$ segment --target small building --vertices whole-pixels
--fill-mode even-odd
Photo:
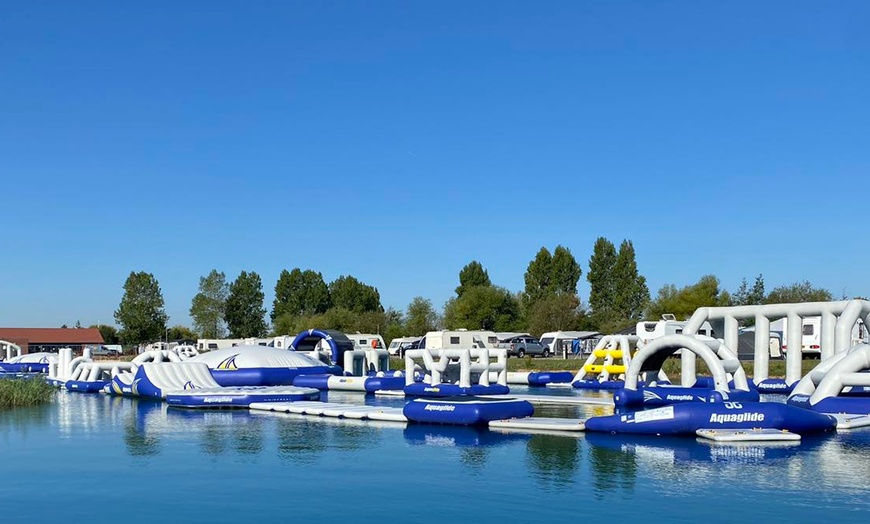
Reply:
[[[23,354],[42,352],[56,352],[61,348],[68,347],[80,352],[84,346],[95,345],[102,345],[104,340],[99,330],[95,328],[0,328],[0,339],[11,342],[19,346]]]

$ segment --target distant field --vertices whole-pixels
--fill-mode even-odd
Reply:
[[[585,363],[585,359],[537,358],[526,357],[522,359],[508,358],[508,371],[546,371],[563,370],[575,372]],[[771,360],[769,366],[769,373],[771,378],[785,378],[785,360]],[[669,359],[665,364],[664,369],[667,374],[674,379],[680,372],[680,359]],[[819,363],[819,359],[807,359],[802,361],[802,374],[805,375]],[[742,365],[748,376],[752,378],[754,371],[754,363],[750,361],[743,361]],[[390,364],[393,369],[404,369],[404,359],[390,358]],[[697,369],[700,374],[709,374],[709,371],[703,361],[697,359]]]

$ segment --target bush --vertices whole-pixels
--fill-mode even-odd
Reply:
[[[0,409],[7,409],[11,408],[32,406],[50,402],[55,389],[48,385],[40,376],[32,379],[0,379]]]

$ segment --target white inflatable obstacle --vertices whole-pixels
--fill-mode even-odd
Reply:
[[[49,361],[47,382],[53,385],[64,387],[71,391],[90,392],[99,391],[119,372],[132,370],[136,364],[132,362],[110,361],[94,361],[91,356],[91,349],[86,346],[81,357],[72,358],[72,348],[61,348],[56,356],[52,356]]]
[[[851,347],[852,330],[859,319],[863,319],[865,326],[870,326],[870,302],[863,299],[831,302],[811,302],[795,304],[773,304],[749,306],[707,307],[696,310],[684,328],[683,334],[696,334],[705,322],[720,321],[724,323],[724,343],[731,348],[738,348],[739,321],[743,319],[755,319],[754,383],[763,391],[785,392],[801,379],[802,341],[803,318],[821,317],[820,357],[823,361]],[[784,382],[769,378],[769,350],[771,321],[786,317],[788,321],[786,337],[789,342],[787,350],[786,377]],[[684,353],[682,368],[683,385],[693,381],[695,373],[695,357],[689,353]]]
[[[441,396],[490,394],[504,394],[509,392],[507,385],[507,351],[503,349],[475,348],[477,349],[427,349],[407,350],[405,354],[405,393],[412,395]],[[415,381],[415,359],[422,360],[424,374],[423,383]],[[491,383],[490,373],[496,373],[496,384]]]
[[[0,340],[0,359],[1,359],[7,362],[11,361],[13,358],[21,356],[21,348],[17,344],[4,340]]]
[[[758,392],[750,389],[746,375],[735,353],[727,345],[711,337],[682,335],[669,335],[654,340],[639,350],[634,356],[626,372],[624,388],[614,393],[614,403],[618,406],[647,405],[647,406],[664,405],[677,402],[737,400],[741,401],[758,401],[759,397]],[[704,377],[696,377],[686,386],[662,385],[658,383],[664,361],[681,350],[683,360],[687,359],[686,352],[702,358],[712,375],[712,383]]]
[[[831,414],[864,415],[870,414],[870,344],[861,344],[821,362],[796,385],[788,400],[789,404]]]
[[[592,389],[616,389],[624,386],[624,375],[631,361],[633,351],[637,349],[640,340],[638,336],[618,335],[608,335],[601,338],[584,364],[573,379],[572,384],[575,388]]]

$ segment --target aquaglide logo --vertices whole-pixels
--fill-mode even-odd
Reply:
[[[760,422],[765,419],[765,415],[763,413],[753,412],[747,413],[739,413],[717,414],[715,413],[711,414],[709,422],[722,423],[735,422],[733,423],[752,422]]]
[[[455,405],[439,405],[427,404],[424,409],[426,411],[439,411],[437,412],[446,411],[451,412],[455,410]]]

